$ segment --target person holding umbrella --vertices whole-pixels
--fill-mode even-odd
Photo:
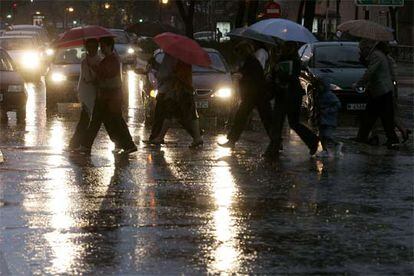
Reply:
[[[249,41],[242,41],[235,48],[236,53],[240,56],[242,64],[239,71],[241,75],[239,82],[241,101],[234,117],[232,126],[227,135],[227,142],[223,143],[219,143],[220,146],[233,148],[239,139],[248,120],[250,114],[255,107],[258,110],[260,117],[265,129],[270,137],[271,121],[271,106],[269,98],[266,94],[266,90],[264,72],[263,68],[261,64],[254,54],[254,47]]]
[[[188,130],[193,138],[190,148],[197,148],[203,145],[203,141],[201,137],[199,121],[194,99],[194,90],[192,84],[192,65],[195,65],[207,67],[211,65],[211,61],[208,55],[195,41],[183,36],[171,33],[164,33],[155,37],[154,40],[164,52],[164,58],[157,74],[159,94],[158,100],[161,100],[162,108],[165,112],[163,118],[159,118],[163,125],[157,130],[153,129],[149,144],[162,144],[166,134],[172,123],[173,118],[178,119],[185,129]]]
[[[104,58],[98,65],[88,64],[93,68],[96,73],[98,82],[98,93],[94,111],[91,122],[82,144],[81,153],[89,153],[92,145],[102,123],[104,124],[107,131],[116,148],[114,153],[119,154],[129,154],[138,150],[134,143],[130,134],[127,126],[122,116],[122,91],[121,64],[118,57],[114,51],[114,40],[112,36],[110,37],[104,37],[100,39],[100,47],[103,54]]]
[[[281,51],[281,55],[279,61],[275,67],[274,76],[277,89],[275,99],[275,103],[272,120],[273,123],[271,131],[271,141],[266,150],[264,156],[267,158],[273,158],[278,156],[282,141],[282,131],[286,115],[287,116],[290,128],[294,130],[305,144],[308,146],[310,155],[314,155],[318,149],[319,143],[319,138],[313,132],[300,122],[300,111],[302,103],[302,99],[304,92],[300,84],[299,77],[301,69],[301,64],[297,49],[297,43],[292,41],[287,41],[282,44]]]
[[[96,74],[93,70],[89,65],[97,66],[102,59],[98,53],[98,40],[94,38],[89,39],[85,40],[86,55],[81,64],[81,70],[79,79],[78,86],[79,99],[81,103],[81,112],[79,121],[76,128],[75,132],[70,140],[69,147],[70,150],[75,150],[79,148],[83,139],[83,135],[85,135],[92,117],[95,101],[96,100],[97,86]]]

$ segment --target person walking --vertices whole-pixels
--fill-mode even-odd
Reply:
[[[271,121],[271,116],[272,114],[270,101],[266,94],[265,78],[263,68],[254,54],[254,48],[248,41],[242,41],[236,46],[235,51],[240,57],[242,64],[239,70],[241,76],[239,83],[241,101],[233,119],[233,123],[231,128],[227,135],[227,142],[223,143],[219,143],[220,146],[233,148],[239,139],[243,131],[248,120],[248,118],[254,108],[257,108],[261,120],[267,133],[270,137]]]
[[[164,52],[164,57],[157,75],[159,95],[157,95],[157,103],[156,112],[158,113],[157,120],[154,124],[149,141],[146,143],[158,145],[164,143],[164,138],[172,124],[172,119],[177,119],[192,137],[193,141],[189,148],[197,148],[203,146],[203,141],[201,135],[198,114],[195,105],[192,82],[192,66],[177,59]]]
[[[378,48],[378,42],[366,39],[362,39],[359,44],[361,55],[361,57],[367,61],[367,70],[361,79],[355,85],[366,87],[368,98],[367,106],[359,127],[358,133],[356,138],[353,138],[354,141],[359,142],[368,143],[368,139],[371,132],[377,119],[380,118],[387,137],[387,141],[385,145],[390,149],[397,149],[398,147],[399,140],[395,132],[394,95],[394,87],[392,73],[392,69],[390,65],[389,60],[385,54]]]
[[[87,39],[84,44],[86,50],[86,54],[81,63],[81,68],[78,86],[78,95],[81,106],[81,111],[80,118],[73,135],[68,145],[69,150],[75,150],[79,148],[83,139],[83,137],[86,133],[93,113],[96,97],[97,89],[96,74],[89,64],[96,67],[102,59],[98,53],[98,48],[99,44],[97,39]]]
[[[338,113],[341,107],[341,103],[337,96],[331,91],[330,86],[332,82],[329,77],[323,77],[316,80],[317,93],[316,94],[316,100],[317,120],[319,132],[319,138],[321,142],[322,148],[322,152],[317,153],[317,157],[329,157],[333,147],[336,156],[342,156],[342,151],[343,143],[337,141],[334,137],[335,132],[337,125],[338,118]]]
[[[299,77],[301,70],[301,63],[297,51],[297,43],[288,41],[281,46],[281,53],[279,61],[275,67],[274,74],[274,79],[276,82],[275,104],[272,119],[273,123],[271,133],[271,141],[266,150],[264,156],[267,158],[273,158],[278,156],[282,141],[282,132],[285,119],[287,115],[290,128],[294,130],[301,139],[308,147],[310,155],[314,155],[318,149],[319,139],[312,131],[300,122],[300,111],[302,103],[302,99],[304,92],[300,84]]]
[[[102,61],[96,66],[89,64],[94,70],[97,76],[98,90],[97,98],[91,122],[82,144],[82,153],[90,154],[91,147],[102,124],[103,123],[111,139],[115,144],[115,149],[114,153],[119,154],[129,154],[138,150],[134,143],[130,134],[127,126],[122,116],[122,79],[121,64],[117,55],[114,51],[114,39],[111,37],[104,37],[100,39],[100,47],[104,57]]]

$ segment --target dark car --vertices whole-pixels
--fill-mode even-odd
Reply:
[[[358,43],[354,42],[345,42],[334,41],[330,42],[317,42],[303,45],[299,50],[299,54],[302,62],[302,70],[300,78],[301,84],[306,93],[304,100],[304,106],[308,111],[312,110],[314,102],[315,82],[316,78],[327,77],[331,80],[330,87],[333,92],[337,95],[341,102],[343,110],[352,111],[358,111],[365,110],[367,98],[364,87],[353,87],[353,84],[357,82],[363,75],[366,69],[360,62],[359,57],[359,50]]]
[[[193,85],[197,110],[201,117],[210,118],[216,118],[218,126],[223,126],[228,120],[233,111],[238,99],[232,79],[232,75],[226,62],[222,55],[217,50],[205,48],[210,57],[212,64],[210,68],[205,68],[197,66],[193,66]],[[153,84],[148,80],[152,78],[147,78],[147,82],[143,84],[146,112],[146,117],[147,123],[151,124],[155,103],[155,98],[158,92],[153,88]],[[155,52],[155,59],[158,64],[161,64],[164,54],[163,52],[159,50]]]
[[[5,50],[0,48],[0,113],[1,121],[3,122],[7,120],[7,111],[17,111],[17,120],[25,119],[26,113],[27,92],[24,84],[24,80],[16,70],[12,60]]]

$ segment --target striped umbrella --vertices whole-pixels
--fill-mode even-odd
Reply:
[[[393,30],[389,28],[379,24],[372,21],[364,20],[350,20],[339,25],[337,29],[342,32],[346,32],[353,36],[378,41],[390,41],[394,40]]]

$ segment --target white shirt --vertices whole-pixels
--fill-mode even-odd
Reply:
[[[269,57],[269,56],[266,50],[262,48],[260,48],[255,52],[255,56],[260,63],[263,69],[265,69],[266,63]]]

